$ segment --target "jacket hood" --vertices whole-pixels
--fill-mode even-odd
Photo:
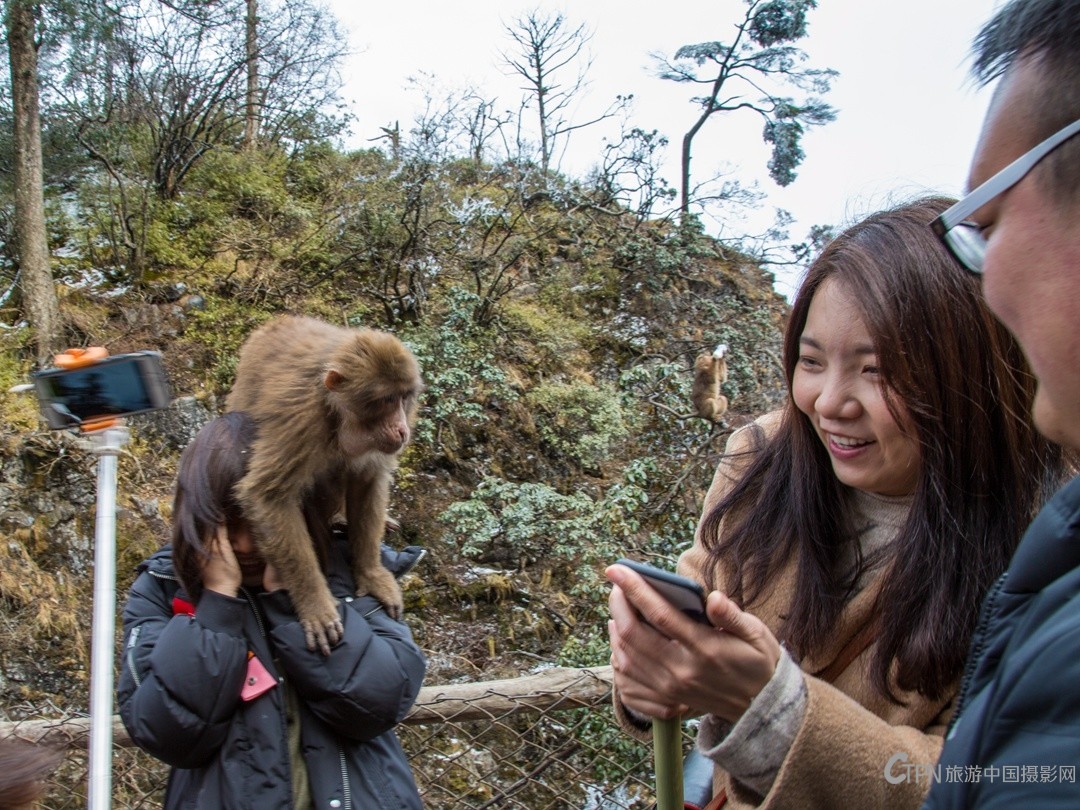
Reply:
[[[174,577],[175,575],[172,560],[172,554],[171,545],[166,545],[153,554],[153,555],[138,565],[136,571],[140,574],[146,572],[156,575]]]

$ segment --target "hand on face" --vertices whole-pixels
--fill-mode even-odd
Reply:
[[[671,718],[707,712],[729,722],[736,722],[774,673],[780,654],[779,642],[759,619],[739,609],[729,598],[715,591],[708,596],[707,614],[713,626],[698,623],[671,606],[636,573],[622,566],[612,565],[604,572],[614,586],[608,599],[612,615],[609,626],[615,684],[625,705],[644,715],[657,718]]]
[[[203,583],[205,588],[230,596],[236,596],[241,586],[252,587],[262,586],[269,591],[284,587],[276,571],[266,564],[256,546],[251,531],[245,526],[236,527],[230,532],[226,526],[219,526],[207,546],[210,557],[205,561],[203,569]]]
[[[230,541],[227,528],[219,525],[214,535],[206,545],[210,557],[204,561],[202,572],[202,579],[204,588],[232,597],[236,596],[242,583],[243,575]]]

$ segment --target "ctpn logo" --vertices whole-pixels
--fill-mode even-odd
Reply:
[[[909,760],[909,755],[905,752],[897,752],[891,756],[885,764],[883,773],[887,782],[891,784],[903,784],[907,783],[920,784],[928,783],[933,780],[940,781],[940,766],[923,763],[912,764]]]

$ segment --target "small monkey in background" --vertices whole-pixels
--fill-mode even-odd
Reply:
[[[703,353],[696,358],[694,370],[695,374],[691,394],[691,399],[697,415],[702,418],[714,422],[719,422],[728,409],[728,399],[720,393],[720,385],[728,380],[728,371],[725,357],[728,347],[724,344],[719,344],[711,354]]]
[[[252,333],[241,348],[235,382],[225,409],[246,411],[259,426],[247,473],[237,486],[237,497],[253,527],[262,554],[283,580],[302,624],[309,649],[328,653],[344,632],[335,603],[319,565],[332,521],[344,511],[358,595],[370,594],[383,603],[391,617],[400,618],[403,598],[395,578],[380,563],[380,544],[386,524],[390,484],[400,453],[410,439],[422,383],[416,358],[395,336],[375,330],[343,328],[311,318],[287,316],[272,320]]]

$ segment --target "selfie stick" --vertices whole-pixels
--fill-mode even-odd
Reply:
[[[676,717],[667,719],[654,719],[652,724],[654,749],[654,768],[656,784],[656,810],[683,810],[684,806],[682,771],[682,734],[681,719]]]
[[[88,807],[92,810],[106,810],[111,804],[112,728],[116,590],[115,528],[117,479],[117,455],[128,437],[128,430],[119,419],[110,426],[93,430],[90,437],[94,444],[94,454],[98,456],[97,513],[95,540],[91,678],[91,703],[90,784]]]
[[[122,446],[128,440],[128,430],[120,419],[108,418],[81,423],[80,427],[92,442],[94,455],[98,457],[94,569],[91,675],[89,778],[88,807],[92,810],[107,810],[111,805],[111,779],[113,678],[115,631],[116,580],[115,539],[117,477],[117,457]],[[71,350],[55,357],[56,366],[68,369],[90,365],[107,356],[106,350],[95,347],[89,350]]]

